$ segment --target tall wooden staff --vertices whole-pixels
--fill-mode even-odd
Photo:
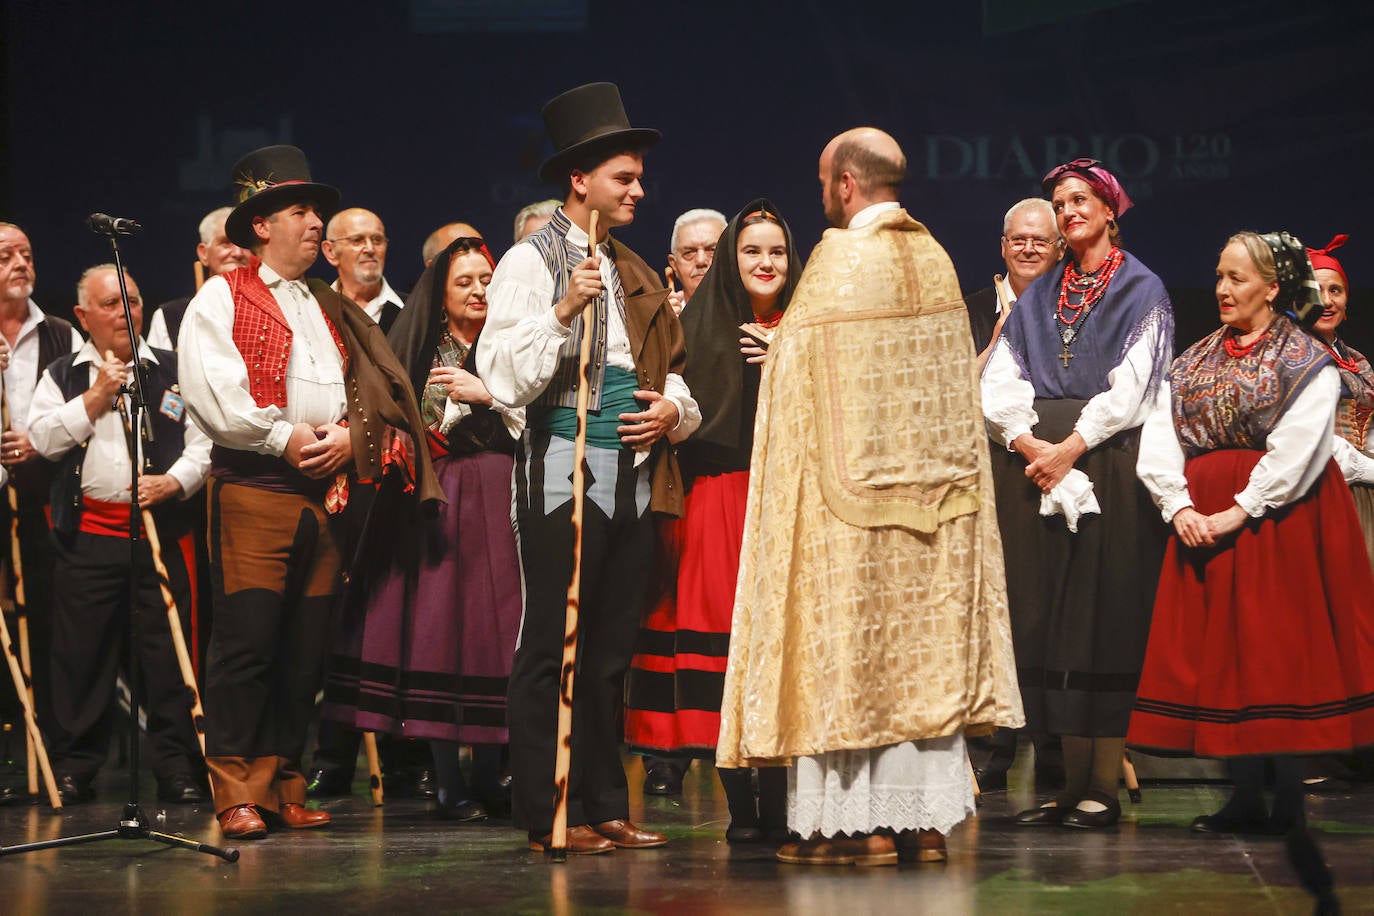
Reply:
[[[6,488],[11,521],[10,541],[16,615],[20,631],[20,652],[22,659],[16,657],[8,626],[0,611],[0,646],[6,657],[23,710],[26,728],[26,761],[29,795],[38,795],[38,776],[40,771],[52,808],[61,809],[62,805],[41,733],[36,721],[31,680],[26,609],[19,530],[16,484],[11,480]],[[2,374],[0,374],[0,424],[6,432],[11,429],[11,418]]]
[[[206,753],[206,746],[204,713],[188,651],[182,630],[181,620],[175,599],[170,589],[169,574],[163,560],[158,533],[150,509],[141,509],[141,515],[151,552],[153,564],[166,610],[176,656],[185,687],[192,721],[203,757]]]
[[[586,451],[587,419],[590,403],[590,384],[588,374],[594,328],[583,310],[576,410],[577,425],[574,446],[574,464],[572,480],[573,569],[567,592],[565,631],[561,669],[555,769],[555,807],[549,851],[554,862],[565,862],[567,854],[567,821],[575,665],[577,652],[585,489],[584,463]],[[595,258],[597,249],[598,211],[592,210],[589,217],[589,258]],[[595,309],[595,301],[588,306]]]
[[[363,736],[363,741],[369,774],[369,792],[375,808],[384,805],[384,791],[383,776],[380,764],[376,735],[374,731],[364,731]]]
[[[141,510],[141,517],[159,587],[166,611],[175,654],[183,681],[192,722],[203,758],[206,756],[205,719],[194,671],[182,630],[181,620],[175,598],[170,589],[170,577],[162,556],[159,536],[151,511],[145,508]],[[127,409],[121,394],[118,401],[118,409],[127,435],[132,443],[136,443]],[[139,450],[135,444],[131,460],[137,461]],[[105,355],[107,360],[115,358],[110,350]]]

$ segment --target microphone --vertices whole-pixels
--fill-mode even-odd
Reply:
[[[133,219],[112,217],[102,213],[93,213],[88,217],[87,224],[89,229],[97,234],[110,235],[128,235],[142,228],[140,224]]]

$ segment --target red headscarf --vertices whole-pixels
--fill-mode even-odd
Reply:
[[[1333,270],[1340,274],[1348,290],[1349,282],[1341,263],[1329,253],[1343,245],[1348,239],[1348,234],[1337,234],[1323,249],[1306,249],[1309,258],[1314,271],[1325,268]]]

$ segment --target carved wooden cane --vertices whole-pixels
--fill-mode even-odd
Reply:
[[[38,795],[39,772],[53,809],[63,808],[41,733],[36,721],[31,677],[23,570],[19,534],[17,490],[14,481],[10,480],[6,488],[11,521],[10,536],[15,609],[20,635],[19,658],[15,652],[8,626],[0,611],[0,646],[6,657],[23,710],[26,730],[26,764],[29,795]],[[11,418],[2,374],[0,374],[0,426],[6,431],[11,430]]]
[[[161,595],[165,608],[177,663],[185,687],[187,703],[203,760],[206,756],[205,717],[193,667],[183,634],[180,615],[175,598],[171,591],[169,574],[162,556],[160,541],[153,515],[149,509],[143,508],[140,513]],[[127,435],[134,441],[130,418],[122,397],[118,400],[119,412]],[[105,355],[107,360],[115,358],[110,350]],[[213,781],[211,781],[212,801],[213,797]]]
[[[369,790],[371,799],[375,807],[383,806],[384,801],[384,788],[375,731],[364,731],[363,736],[363,741],[369,774]]]
[[[574,678],[578,640],[585,478],[583,467],[586,451],[587,419],[590,403],[590,384],[588,374],[594,330],[584,308],[579,363],[572,485],[573,569],[567,592],[565,616],[565,635],[561,665],[555,771],[555,807],[549,850],[554,862],[565,862],[567,854],[567,827]],[[592,209],[589,219],[589,258],[595,258],[597,249],[598,212]],[[588,307],[595,310],[595,299]]]

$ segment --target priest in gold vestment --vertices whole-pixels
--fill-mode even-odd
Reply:
[[[964,735],[1024,724],[1010,637],[1004,572],[977,381],[977,363],[956,275],[944,248],[896,202],[906,161],[893,138],[870,127],[836,136],[821,155],[820,176],[827,216],[834,225],[815,249],[770,348],[759,397],[746,519],[717,754],[717,766],[789,765],[788,823],[803,839],[778,851],[780,861],[806,864],[876,865],[945,859],[944,835],[975,810]]]

